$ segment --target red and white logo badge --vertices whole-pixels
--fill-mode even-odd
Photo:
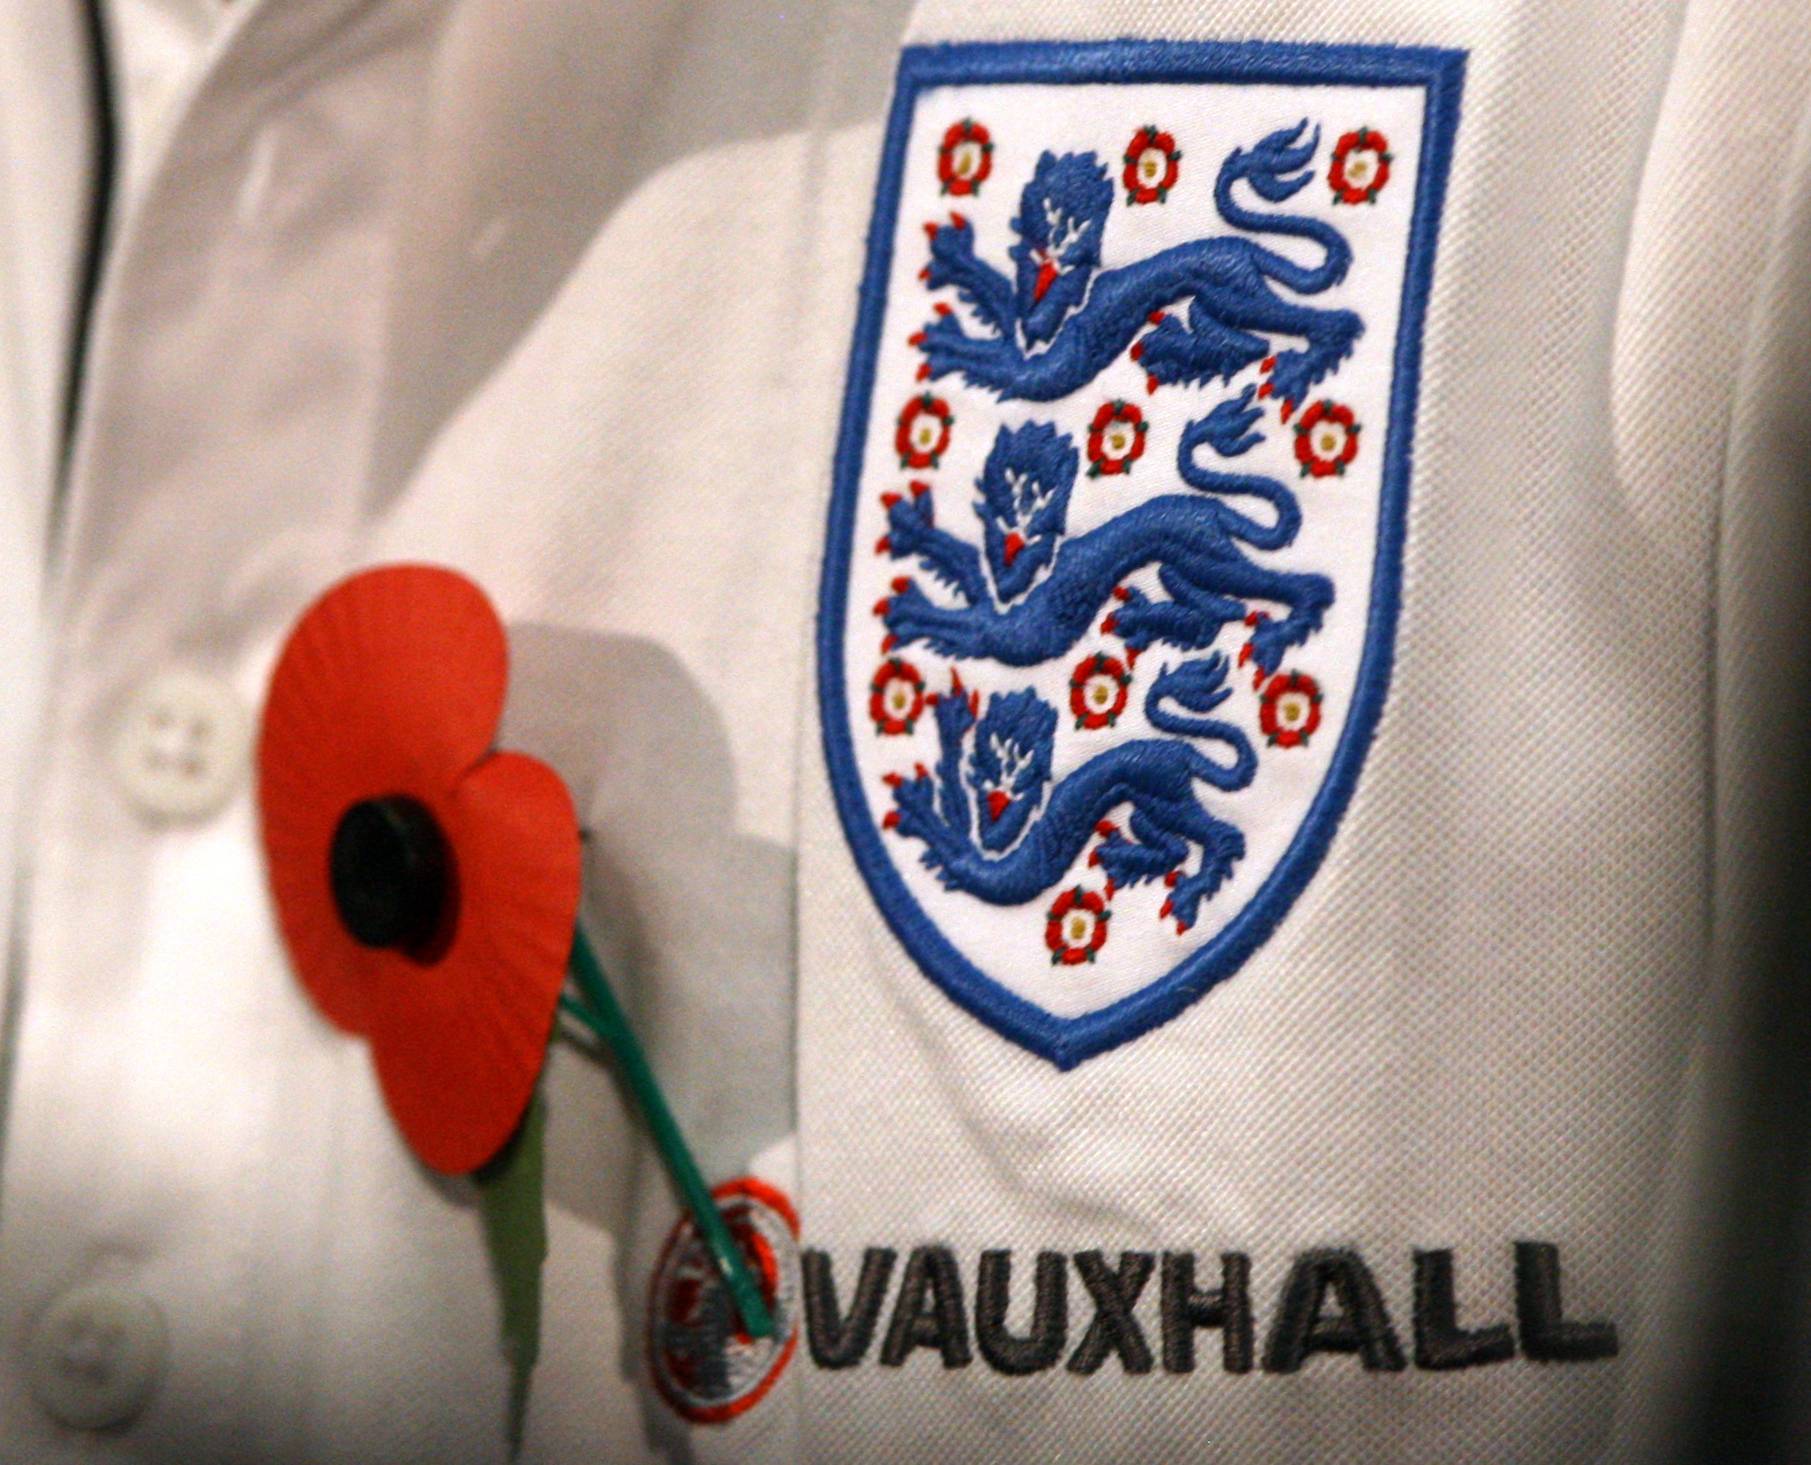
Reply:
[[[669,1234],[652,1277],[648,1311],[648,1354],[655,1384],[665,1400],[684,1418],[695,1423],[723,1423],[751,1409],[769,1392],[790,1363],[798,1342],[798,1218],[789,1200],[779,1189],[751,1177],[718,1185],[713,1194],[756,1279],[775,1324],[771,1337],[757,1338],[745,1331],[704,1241],[690,1215],[682,1216]]]

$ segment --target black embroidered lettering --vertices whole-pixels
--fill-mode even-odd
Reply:
[[[1156,1261],[1153,1253],[1122,1252],[1117,1270],[1109,1267],[1102,1252],[1095,1250],[1074,1255],[1077,1270],[1095,1306],[1095,1316],[1066,1366],[1071,1373],[1090,1374],[1098,1370],[1110,1353],[1117,1353],[1127,1374],[1149,1373],[1153,1366],[1152,1352],[1132,1311]]]
[[[1195,1369],[1195,1330],[1218,1327],[1222,1334],[1222,1367],[1229,1373],[1249,1373],[1253,1358],[1253,1324],[1249,1296],[1249,1258],[1239,1253],[1221,1253],[1221,1284],[1218,1290],[1200,1291],[1195,1286],[1195,1254],[1184,1252],[1164,1254],[1161,1275],[1161,1318],[1163,1366],[1166,1372],[1183,1374]]]
[[[1609,1321],[1575,1322],[1564,1319],[1558,1247],[1550,1244],[1524,1241],[1515,1243],[1516,1311],[1522,1351],[1528,1359],[1541,1362],[1579,1362],[1615,1357],[1619,1347],[1617,1329]]]
[[[805,1250],[801,1259],[805,1318],[809,1351],[814,1362],[824,1370],[854,1367],[864,1359],[875,1332],[878,1316],[897,1255],[893,1249],[869,1248],[864,1251],[860,1273],[847,1317],[840,1314],[831,1258],[821,1250]]]
[[[915,1348],[936,1347],[946,1368],[966,1367],[971,1362],[961,1281],[953,1253],[947,1247],[916,1247],[908,1257],[890,1326],[880,1353],[880,1364],[898,1367]]]
[[[1460,1328],[1455,1291],[1453,1257],[1451,1250],[1418,1251],[1414,1252],[1414,1326],[1416,1366],[1428,1370],[1451,1370],[1504,1361],[1515,1356],[1515,1343],[1510,1328],[1502,1323],[1471,1331]]]
[[[1014,1336],[1006,1326],[1010,1298],[1011,1252],[991,1249],[981,1255],[978,1272],[975,1311],[976,1344],[984,1360],[999,1373],[1014,1375],[1032,1374],[1052,1367],[1061,1355],[1067,1339],[1067,1260],[1062,1253],[1041,1251],[1036,1259],[1033,1309],[1029,1334]]]
[[[1355,1250],[1315,1250],[1298,1256],[1284,1285],[1266,1348],[1264,1369],[1275,1374],[1297,1372],[1307,1355],[1317,1351],[1359,1354],[1366,1370],[1399,1371],[1407,1365],[1372,1274]],[[1337,1295],[1339,1313],[1323,1318],[1322,1305],[1329,1290]]]

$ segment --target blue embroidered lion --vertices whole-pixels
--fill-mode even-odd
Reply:
[[[1253,562],[1240,545],[1272,551],[1289,546],[1300,529],[1301,511],[1293,492],[1271,478],[1205,469],[1194,460],[1203,444],[1230,458],[1263,441],[1251,428],[1260,414],[1249,388],[1184,428],[1179,452],[1178,475],[1198,493],[1155,496],[1088,533],[1067,537],[1067,515],[1079,457],[1070,439],[1044,423],[999,430],[977,483],[981,548],[936,526],[930,490],[918,484],[911,496],[887,495],[888,532],[877,547],[895,559],[913,559],[966,602],[955,608],[936,604],[907,576],[893,581],[893,594],[875,606],[894,644],[926,643],[942,654],[1030,667],[1069,652],[1114,597],[1120,601],[1107,627],[1138,653],[1159,642],[1185,650],[1206,649],[1227,622],[1246,620],[1252,600],[1284,605],[1289,611],[1283,619],[1259,619],[1252,632],[1252,655],[1262,672],[1273,672],[1285,651],[1318,630],[1335,592],[1325,575],[1285,571]],[[1255,496],[1272,505],[1271,522],[1258,522],[1219,499],[1225,492]],[[1168,600],[1156,600],[1123,583],[1128,575],[1154,564]]]
[[[964,694],[959,678],[935,706],[941,752],[935,773],[920,767],[913,778],[890,778],[895,806],[883,822],[901,836],[925,842],[923,861],[946,885],[998,906],[1032,901],[1060,881],[1091,838],[1102,837],[1090,860],[1104,868],[1115,888],[1165,877],[1173,887],[1163,914],[1174,914],[1180,932],[1188,929],[1246,851],[1240,830],[1202,808],[1194,788],[1197,780],[1225,793],[1245,788],[1258,764],[1247,736],[1234,725],[1204,716],[1228,697],[1226,657],[1218,654],[1161,672],[1146,695],[1145,713],[1153,728],[1179,736],[1130,740],[1101,753],[1051,787],[1057,712],[1032,689],[992,695],[983,714],[977,694]],[[1182,739],[1215,739],[1230,747],[1231,761],[1218,763]],[[1129,838],[1106,816],[1130,804]],[[1182,870],[1193,851],[1200,851],[1195,870]]]
[[[941,312],[917,337],[931,378],[958,371],[968,383],[1007,398],[1049,402],[1087,385],[1130,344],[1148,320],[1157,320],[1137,353],[1153,382],[1205,384],[1272,356],[1269,387],[1290,409],[1349,354],[1364,327],[1352,311],[1311,307],[1277,294],[1277,286],[1299,297],[1321,293],[1343,280],[1353,257],[1345,237],[1329,223],[1302,215],[1254,213],[1233,196],[1241,180],[1266,202],[1284,203],[1311,181],[1319,131],[1303,140],[1307,120],[1293,128],[1274,131],[1249,150],[1234,148],[1221,165],[1213,195],[1221,218],[1234,229],[1307,239],[1321,248],[1321,261],[1311,268],[1243,236],[1212,237],[1176,246],[1124,267],[1101,272],[1102,237],[1115,192],[1095,154],[1041,154],[1015,217],[1011,278],[977,256],[972,225],[958,214],[942,225],[928,224],[931,258],[924,277],[931,288],[954,286],[987,336],[969,335],[956,315]],[[1306,346],[1274,353],[1270,338],[1300,338]],[[1188,301],[1187,323],[1165,309]]]

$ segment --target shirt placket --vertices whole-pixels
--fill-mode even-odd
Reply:
[[[231,18],[120,200],[97,304],[53,583],[53,662],[28,845],[33,851],[7,1150],[4,1307],[28,1354],[0,1385],[9,1438],[38,1440],[32,1458],[83,1457],[82,1424],[125,1422],[52,1406],[33,1378],[41,1341],[82,1288],[114,1288],[129,1320],[150,1308],[168,1330],[167,1354],[128,1437],[150,1456],[179,1445],[187,1459],[245,1458],[258,1418],[307,1418],[307,1285],[342,1144],[336,1055],[287,996],[265,909],[245,788],[251,713],[281,620],[339,559],[354,515],[379,353],[393,188],[438,11],[434,4],[318,2],[251,6]],[[93,1322],[90,1306],[48,1367],[95,1394],[118,1384],[142,1334]],[[309,1450],[305,1428],[283,1443],[258,1439],[256,1454]]]

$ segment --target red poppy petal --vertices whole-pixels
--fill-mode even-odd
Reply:
[[[314,780],[337,779],[350,799],[425,785],[447,788],[489,749],[504,705],[508,657],[504,628],[482,590],[456,571],[428,565],[396,565],[359,573],[327,591],[298,620],[272,674],[259,745],[260,780],[306,764]]]
[[[351,940],[338,918],[325,877],[332,834],[345,810],[360,799],[402,793],[431,803],[483,754],[493,737],[503,702],[508,658],[503,628],[481,590],[458,573],[432,566],[404,565],[365,571],[331,588],[304,613],[287,640],[271,678],[258,744],[259,806],[268,877],[282,933],[302,982],[330,1021],[355,1033],[368,1028],[367,994],[383,957]]]
[[[369,994],[370,1032],[379,1079],[392,1115],[418,1157],[431,1168],[449,1173],[466,1173],[493,1157],[517,1126],[540,1073],[569,957],[580,894],[580,845],[572,799],[560,777],[544,763],[517,753],[499,753],[485,760],[434,806],[457,860],[458,918],[445,954],[429,962],[394,956]]]
[[[327,1019],[342,1030],[361,1034],[369,1029],[369,997],[390,955],[363,946],[351,937],[340,920],[328,881],[329,853],[333,834],[346,808],[363,796],[408,791],[395,787],[348,793],[348,782],[328,758],[288,760],[267,756],[261,748],[260,799],[267,877],[279,928],[298,978]]]

